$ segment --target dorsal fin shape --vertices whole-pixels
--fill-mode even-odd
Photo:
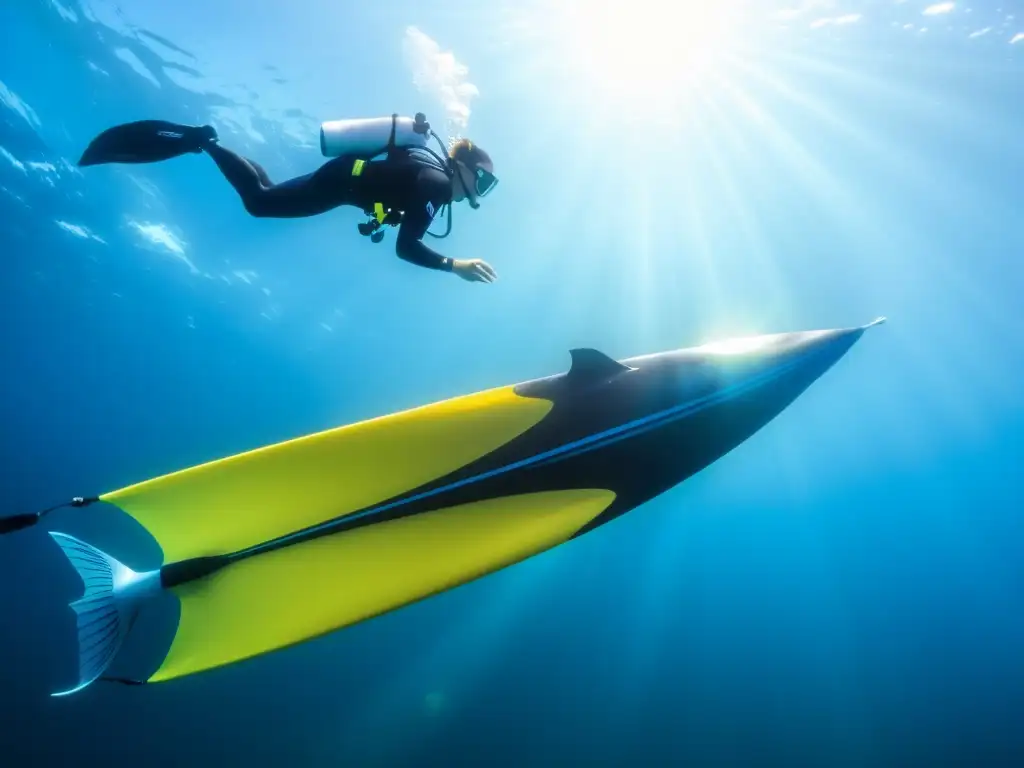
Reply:
[[[605,379],[623,372],[633,370],[633,369],[592,348],[576,348],[569,351],[572,359],[570,370],[565,374],[569,380],[578,381]]]

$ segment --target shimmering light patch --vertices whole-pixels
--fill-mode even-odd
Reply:
[[[0,145],[0,156],[7,160],[14,167],[24,173],[27,173],[26,166],[11,153]]]
[[[955,2],[944,2],[929,6],[922,11],[923,15],[938,15],[952,12],[955,7]]]
[[[169,230],[165,224],[142,223],[132,220],[128,225],[134,230],[150,245],[164,249],[186,265],[194,275],[200,273],[186,254],[184,243]]]
[[[816,9],[831,9],[834,5],[833,0],[805,0],[794,7],[777,10],[770,14],[773,18],[781,20],[791,20],[807,14],[807,13]]]
[[[174,64],[188,69],[195,64],[196,60],[194,55],[167,39],[145,30],[138,30],[137,39],[150,50],[164,64]],[[175,71],[172,66],[171,71]]]
[[[73,23],[77,23],[78,19],[77,15],[70,9],[66,7],[56,0],[51,0],[51,4],[61,17],[67,21]]]
[[[147,196],[153,198],[160,198],[160,193],[156,185],[148,180],[141,178],[131,174],[128,174],[128,178]]]
[[[15,200],[23,205],[27,205],[24,198],[12,191],[6,187],[0,185],[0,192],[6,195]]]
[[[88,228],[60,220],[55,220],[56,225],[65,231],[79,238],[87,240],[93,240],[102,244],[106,244],[104,240],[91,232]]]
[[[773,337],[769,335],[739,337],[712,342],[699,346],[697,349],[705,353],[723,355],[740,355],[764,349],[771,343]]]
[[[200,74],[171,67],[164,68],[164,75],[177,86],[201,95],[220,95],[217,86],[208,79],[200,75]]]
[[[116,56],[127,64],[138,74],[149,81],[157,87],[160,87],[160,83],[152,73],[138,58],[134,53],[127,49],[123,48],[119,48],[114,51]]]
[[[59,174],[56,167],[52,163],[44,162],[33,162],[29,161],[26,165],[28,169],[36,172],[42,179],[46,183],[52,187],[56,187],[56,179],[59,179]]]
[[[27,122],[36,128],[40,127],[41,123],[37,115],[34,110],[11,90],[0,80],[0,102],[21,116]]]
[[[1024,33],[1019,33],[1014,36],[1010,41],[1011,44],[1016,44],[1016,43],[1024,41]]]
[[[250,270],[237,270],[233,272],[234,276],[243,282],[249,285],[252,285],[254,279],[258,278],[258,274],[254,271]]]
[[[831,25],[845,25],[855,23],[861,19],[861,14],[847,14],[842,16],[831,18],[820,18],[810,23],[811,28],[819,28]]]
[[[981,29],[974,32],[970,33],[969,38],[974,39],[985,35],[992,31],[990,26],[985,28]]]
[[[266,144],[268,139],[252,125],[252,117],[258,113],[254,108],[240,107],[217,106],[210,110],[218,126],[218,130],[223,133],[224,126],[232,126],[240,133],[260,144]]]

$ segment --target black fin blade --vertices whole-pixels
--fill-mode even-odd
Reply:
[[[579,381],[605,379],[633,369],[611,358],[598,350],[590,348],[577,348],[570,350],[572,361],[570,369],[566,375],[570,381]]]
[[[79,167],[110,163],[152,163],[199,151],[204,135],[203,129],[157,120],[145,120],[115,126],[102,132],[88,145],[79,161]]]
[[[40,515],[36,513],[30,513],[28,514],[19,514],[0,518],[0,534],[8,534],[34,525],[40,520]]]

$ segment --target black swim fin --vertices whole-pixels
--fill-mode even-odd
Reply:
[[[145,120],[115,126],[102,132],[89,144],[79,161],[78,166],[87,166],[110,163],[153,163],[190,153],[200,153],[204,145],[217,139],[216,131],[210,126],[189,126],[157,120]]]

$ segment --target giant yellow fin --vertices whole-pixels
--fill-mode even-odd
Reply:
[[[179,627],[167,656],[149,682],[163,681],[206,670],[304,641],[374,616],[472,580],[564,542],[613,503],[616,494],[607,490],[583,489],[533,493],[474,502],[337,533],[242,560],[206,578],[174,588],[182,603]]]
[[[106,494],[100,499],[118,506],[139,521],[161,545],[166,563],[201,556],[235,552],[372,505],[441,477],[495,450],[540,422],[553,406],[549,400],[519,397],[510,386],[472,394],[294,439],[172,473]]]

